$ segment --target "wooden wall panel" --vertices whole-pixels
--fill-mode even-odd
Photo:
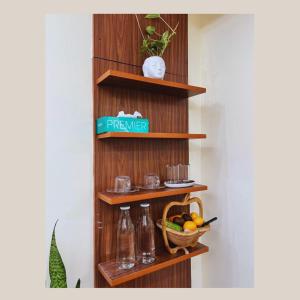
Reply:
[[[145,57],[140,52],[140,46],[142,42],[142,37],[139,31],[135,16],[134,14],[107,14],[103,15],[94,15],[94,57],[111,60],[121,63],[138,66],[142,66]],[[171,46],[166,49],[164,57],[168,73],[177,75],[177,81],[181,82],[185,82],[185,76],[187,76],[188,51],[187,42],[188,29],[187,24],[187,15],[181,14],[174,15],[166,14],[162,14],[162,17],[174,28],[179,21],[179,26],[176,35],[171,42]],[[154,19],[152,20],[143,18],[146,15],[138,15],[142,30],[148,25],[153,25],[157,28],[158,32],[163,32],[169,29],[161,20]],[[141,68],[138,68],[137,74],[142,74]]]
[[[119,31],[118,35],[113,35],[123,26],[130,26],[134,32],[135,23],[130,21],[133,15],[94,15],[94,38],[95,42],[93,63],[94,83],[94,119],[106,115],[116,115],[118,111],[123,110],[127,113],[131,113],[137,110],[150,120],[150,132],[188,132],[188,104],[185,98],[179,100],[171,96],[161,95],[115,87],[98,87],[95,83],[96,78],[108,69],[112,69],[140,74],[142,69],[135,64],[141,63],[137,55],[137,49],[140,43],[138,39],[126,39]],[[111,206],[97,199],[96,195],[97,191],[103,191],[113,186],[115,175],[130,175],[133,184],[141,184],[145,173],[154,172],[160,175],[162,182],[166,177],[165,164],[180,163],[188,163],[188,140],[154,140],[127,139],[99,140],[94,139],[94,157],[95,195],[94,236],[95,252],[94,256],[95,274],[95,287],[108,287],[107,283],[97,269],[97,264],[103,261],[114,259],[116,254],[116,233],[119,214],[119,205]],[[156,272],[119,286],[121,287],[190,287],[191,283],[190,272],[190,259],[174,266]],[[166,53],[166,61],[174,61],[173,68],[175,74],[167,74],[165,79],[177,81],[187,82],[187,36],[185,33],[180,41],[180,47],[170,47],[170,51]],[[151,199],[151,206],[152,216],[154,220],[161,218],[163,207],[172,200],[182,199],[184,195],[165,198]],[[181,21],[182,32],[187,32],[187,15],[166,15],[165,17],[173,24],[179,17]],[[135,224],[140,212],[138,202],[131,205],[131,215]],[[161,234],[156,228],[156,247],[164,248]],[[180,208],[173,207],[173,212],[177,212]],[[175,39],[178,45],[179,34]],[[131,28],[127,27],[126,31],[130,32]]]

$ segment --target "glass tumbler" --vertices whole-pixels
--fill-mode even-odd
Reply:
[[[131,190],[131,181],[129,176],[117,176],[115,179],[115,184],[114,188],[116,192],[127,192]]]
[[[178,164],[180,165],[178,165],[179,169],[179,181],[182,182],[187,181],[189,176],[189,165]]]
[[[178,164],[179,181],[179,182],[183,182],[183,181],[185,178],[185,165],[181,164]]]
[[[172,168],[172,179],[174,183],[179,183],[179,165],[173,165]]]
[[[148,189],[154,189],[158,188],[160,184],[160,180],[158,176],[155,174],[148,174],[144,176],[144,187]]]
[[[177,165],[168,165],[166,166],[167,170],[167,180],[171,183],[178,183],[179,179],[179,166]]]
[[[171,183],[172,183],[172,165],[168,165],[166,166],[167,172],[167,181]]]
[[[184,169],[183,175],[184,173],[183,177],[183,180],[186,181],[188,181],[189,180],[190,166],[188,163],[186,166],[185,164],[183,169]]]

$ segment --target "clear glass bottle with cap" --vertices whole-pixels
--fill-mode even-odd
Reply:
[[[118,223],[117,238],[117,255],[116,259],[120,269],[131,269],[135,264],[135,233],[134,226],[131,219],[130,214],[130,206],[124,206],[120,207],[121,211]]]
[[[155,251],[154,228],[154,224],[151,217],[150,212],[150,205],[147,203],[140,204],[141,210],[141,215],[137,223],[137,230],[136,228],[137,235],[136,246],[137,258],[139,262],[145,264],[149,264],[155,261]]]

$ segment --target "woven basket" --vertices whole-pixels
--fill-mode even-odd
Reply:
[[[168,228],[165,224],[166,219],[168,211],[172,206],[183,206],[188,205],[192,203],[197,203],[199,207],[199,214],[203,219],[203,205],[201,200],[197,197],[191,198],[188,193],[182,202],[173,201],[166,205],[163,212],[163,218],[158,220],[156,224],[162,231],[163,236],[165,245],[170,254],[175,254],[179,249],[183,249],[188,254],[186,247],[193,247],[196,245],[199,238],[201,236],[206,232],[210,230],[210,224],[203,227],[197,228],[195,232],[186,233],[184,232],[179,232],[170,228]],[[169,244],[169,241],[176,245],[178,247],[171,248]]]
[[[198,231],[189,233],[181,232],[176,231],[167,227],[166,229],[167,235],[168,240],[174,244],[178,246],[185,247],[191,246],[192,244],[196,244],[200,236],[202,236],[205,232],[210,230],[210,225],[206,225],[206,226],[199,228],[197,228],[197,230]],[[162,229],[161,221],[163,220],[159,219],[156,223],[159,228]]]

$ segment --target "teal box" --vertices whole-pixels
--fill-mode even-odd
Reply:
[[[147,119],[141,118],[137,118],[119,117],[103,116],[105,117],[101,117],[96,120],[96,133],[99,134],[106,132],[127,132],[148,133],[149,131],[149,120]]]

